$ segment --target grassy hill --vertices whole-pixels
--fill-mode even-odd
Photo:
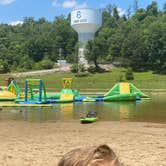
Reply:
[[[61,83],[62,79],[62,78],[66,78],[70,77],[73,78],[73,87],[76,89],[83,91],[104,91],[110,89],[115,83],[119,82],[120,76],[121,75],[125,75],[125,71],[116,68],[111,71],[113,72],[101,73],[91,74],[85,77],[75,77],[75,74],[71,73],[62,73],[56,72],[52,74],[23,77],[19,77],[15,78],[20,86],[23,87],[25,78],[39,78],[43,80],[45,84],[48,91],[59,91],[62,87]],[[134,73],[134,78],[136,78],[132,81],[129,82],[131,82],[139,88],[142,89],[165,89],[166,92],[166,75],[160,75],[154,74],[151,72],[142,72],[140,73]],[[8,75],[1,75],[0,80],[0,86],[4,86],[5,84],[5,79],[10,76]],[[124,79],[125,81],[125,76]]]

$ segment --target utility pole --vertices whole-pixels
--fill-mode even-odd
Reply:
[[[59,69],[61,72],[61,65],[62,53],[62,48],[59,48],[59,61],[60,63],[59,66],[60,64]]]

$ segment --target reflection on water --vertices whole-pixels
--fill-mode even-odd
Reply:
[[[74,113],[73,109],[74,111],[73,107],[73,103],[70,103],[66,104],[62,104],[60,105],[60,109],[62,117],[62,118],[66,119],[64,118],[67,118],[73,119],[73,111]]]
[[[96,111],[98,117],[100,121],[130,121],[155,122],[159,122],[166,123],[166,95],[155,95],[154,97],[153,95],[151,100],[144,100],[137,102],[112,102],[85,103],[77,102],[79,103],[59,104],[53,105],[52,107],[22,108],[2,108],[2,110],[0,110],[0,120],[22,120],[32,122],[47,122],[51,121],[52,122],[74,120],[72,119],[78,120],[80,116],[84,116],[90,111]]]
[[[26,107],[28,108],[3,108],[3,111],[0,112],[0,119],[6,120],[10,119],[11,120],[22,120],[32,122],[36,122],[53,121],[57,121],[58,119],[56,118],[60,116],[60,112],[59,111],[55,111],[55,108],[41,108],[43,107],[32,108]]]

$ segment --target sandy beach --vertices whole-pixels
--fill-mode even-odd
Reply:
[[[142,123],[116,122],[98,122],[93,124],[83,125],[78,122],[80,121],[74,121],[50,123],[32,123],[26,122],[6,121],[0,120],[0,166],[56,166],[60,158],[67,152],[75,148],[89,146],[94,145],[107,144],[115,151],[119,158],[122,163],[127,166],[166,166],[166,124]]]

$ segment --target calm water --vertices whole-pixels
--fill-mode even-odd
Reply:
[[[97,114],[100,121],[128,121],[143,122],[147,122],[166,123],[166,94],[162,94],[158,95],[157,94],[152,96],[150,100],[143,100],[139,102],[119,102],[105,103],[101,102],[97,103],[82,103],[58,104],[51,107],[45,108],[40,107],[36,108],[2,108],[0,111],[0,120],[12,120],[23,121],[21,120],[32,122],[50,122],[74,120],[79,120],[79,116],[84,116],[87,112],[93,110],[97,111]]]

